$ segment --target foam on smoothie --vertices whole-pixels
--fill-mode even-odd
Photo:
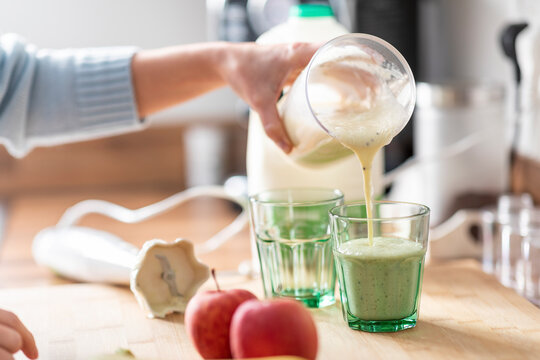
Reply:
[[[337,251],[344,256],[359,257],[365,259],[386,258],[384,259],[422,255],[425,251],[420,243],[413,242],[407,239],[397,238],[390,238],[374,237],[372,246],[369,242],[369,239],[365,238],[348,241],[340,245]]]

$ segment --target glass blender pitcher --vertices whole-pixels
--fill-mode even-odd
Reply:
[[[258,117],[252,113],[248,142],[248,180],[249,192],[253,194],[266,189],[294,187],[321,187],[342,189],[348,201],[364,199],[361,167],[357,159],[353,157],[350,149],[342,145],[344,139],[336,140],[344,126],[329,119],[329,110],[335,111],[335,118],[343,118],[338,114],[348,114],[353,123],[343,132],[357,139],[378,142],[382,146],[386,144],[405,126],[413,111],[415,99],[415,89],[414,78],[408,64],[397,50],[383,40],[366,34],[350,34],[337,37],[322,46],[278,104],[278,108],[294,146],[291,154],[284,154],[264,133]],[[382,193],[383,181],[383,164],[381,151],[374,159],[372,172],[375,195]]]
[[[280,103],[279,108],[288,133],[295,147],[288,157],[304,166],[317,166],[336,161],[350,154],[350,148],[369,147],[381,147],[388,144],[394,136],[400,132],[409,120],[414,108],[416,92],[414,78],[408,64],[398,51],[382,39],[366,34],[349,34],[333,39],[320,48]]]

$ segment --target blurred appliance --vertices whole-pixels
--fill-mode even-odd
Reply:
[[[515,73],[518,69],[504,58],[504,54],[513,54],[500,46],[500,35],[508,23],[516,21],[517,16],[512,6],[516,3],[503,0],[419,0],[418,36],[419,48],[418,77],[427,84],[419,84],[417,110],[415,115],[414,144],[415,155],[422,166],[398,179],[392,191],[393,196],[399,197],[408,195],[431,206],[434,226],[430,234],[432,242],[430,252],[433,257],[480,256],[482,246],[473,235],[482,223],[481,212],[467,209],[475,208],[495,202],[497,195],[508,191],[513,124],[516,109],[515,102],[509,102],[516,98]]]
[[[414,135],[414,148],[416,164],[397,177],[390,195],[394,200],[419,202],[431,207],[430,222],[432,226],[440,225],[458,210],[465,208],[477,208],[494,202],[498,195],[506,191],[508,187],[510,134],[508,121],[505,115],[505,89],[503,84],[493,83],[458,82],[454,83],[418,83]]]
[[[240,41],[253,41],[260,35],[275,26],[285,22],[288,17],[289,8],[294,5],[309,1],[295,0],[206,0],[207,14],[207,31],[209,40],[219,40],[239,42]]]
[[[315,1],[289,0],[247,0],[247,7],[249,18],[257,37],[274,27],[287,21],[290,7],[301,3],[312,2]]]
[[[511,8],[511,1],[501,0],[418,0],[418,80],[433,84],[456,84],[463,89],[463,84],[501,84],[505,86],[506,98],[496,105],[503,115],[515,89],[511,80],[512,67],[505,58],[500,45],[500,33],[506,25],[515,15]],[[471,126],[475,127],[485,120],[471,119],[471,123],[462,128],[462,136],[470,135]],[[414,129],[414,138],[418,134],[424,133],[424,129],[415,129],[425,125],[415,114]],[[449,208],[444,205],[440,220],[448,217]],[[498,187],[500,183],[500,177],[489,187],[490,191]],[[468,171],[474,173],[477,169],[471,160]],[[415,156],[418,149],[416,145],[420,140],[414,139]],[[425,109],[418,108],[418,112],[422,112],[422,118],[426,115]],[[497,168],[502,170],[499,159]],[[418,101],[423,101],[419,92]],[[476,111],[470,108],[466,111],[472,110],[471,115]],[[486,152],[491,148],[486,145]],[[457,122],[456,127],[453,131],[458,131]]]
[[[346,26],[351,32],[366,33],[382,38],[391,44],[404,56],[416,77],[417,53],[417,42],[416,38],[417,30],[417,0],[330,0],[330,4],[334,9],[340,22]]]
[[[513,166],[513,190],[519,192],[530,192],[536,202],[540,202],[540,154],[540,32],[540,3],[536,0],[522,0],[517,2],[519,11],[527,27],[517,35],[516,44],[516,53],[521,73],[521,82],[518,89],[519,93],[520,109],[519,124],[516,142],[516,153]]]
[[[249,0],[206,0],[207,12],[207,33],[209,40],[219,40],[236,42],[249,41],[255,40],[256,36],[248,18],[247,4]]]
[[[467,79],[488,81],[507,82],[510,78],[512,69],[506,60],[499,44],[499,36],[504,27],[516,17],[512,5],[515,1],[499,0],[419,0],[418,7],[418,22],[419,60],[419,70],[418,77],[421,81],[432,82]]]

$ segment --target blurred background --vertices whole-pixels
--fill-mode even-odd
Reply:
[[[348,31],[366,33],[381,37],[399,50],[411,66],[416,81],[417,97],[415,112],[405,129],[384,150],[385,186],[383,195],[390,199],[426,204],[430,207],[430,251],[432,259],[471,256],[482,259],[485,272],[496,274],[502,283],[524,293],[530,278],[534,293],[526,295],[540,305],[540,209],[534,207],[540,200],[540,0],[138,0],[0,0],[0,34],[14,32],[41,48],[95,47],[133,45],[145,49],[207,41],[251,41],[288,20],[290,6],[307,3],[329,4],[338,22]],[[36,271],[48,276],[49,272],[38,268],[30,257],[31,242],[37,231],[55,224],[66,209],[82,199],[101,198],[136,209],[192,186],[224,183],[227,179],[237,179],[235,193],[246,194],[245,183],[249,109],[230,89],[225,88],[149,117],[150,127],[144,131],[48,148],[38,148],[22,159],[14,159],[0,146],[0,281],[0,286],[34,284]],[[173,239],[180,236],[197,241],[206,240],[234,217],[228,202],[194,203],[143,225],[121,224],[92,215],[81,224],[129,236],[130,242],[141,245],[150,238]],[[279,172],[268,165],[274,160],[278,169],[290,159],[271,155],[256,168],[250,164],[250,178],[288,180],[300,178],[286,166]],[[214,253],[203,260],[223,262],[224,269],[234,269],[244,259],[245,242],[230,244],[229,253]],[[333,174],[308,174],[303,178],[317,179],[342,179],[357,179],[344,160]],[[383,178],[381,165],[375,175]]]
[[[245,156],[248,109],[229,89],[222,89],[204,97],[153,116],[151,128],[143,132],[51,148],[36,149],[23,160],[12,159],[4,149],[0,149],[0,194],[28,191],[63,189],[74,187],[140,186],[182,188],[195,185],[221,183],[231,175],[245,173]],[[125,0],[17,0],[0,0],[0,33],[16,32],[41,48],[53,48],[130,45],[148,48],[213,40],[250,41],[269,29],[287,20],[289,6],[303,2],[296,0],[208,0],[204,1],[176,0],[135,1]],[[520,21],[515,1],[503,0],[330,0],[337,19],[351,31],[370,33],[384,38],[402,52],[414,71],[416,79],[427,84],[421,107],[444,116],[444,109],[438,105],[429,84],[487,83],[492,85],[486,92],[503,87],[507,94],[497,100],[511,102],[515,80],[513,63],[505,56],[500,41],[502,32],[508,24]],[[391,170],[415,152],[413,141],[415,120],[385,151],[386,167]]]
[[[0,148],[0,194],[9,195],[21,192],[46,190],[50,191],[84,187],[94,189],[108,187],[144,186],[166,188],[177,191],[188,185],[219,183],[230,173],[241,173],[245,171],[245,124],[239,122],[235,96],[229,89],[221,89],[207,96],[150,117],[151,128],[146,131],[57,147],[36,149],[23,159],[19,160],[10,157],[4,149]],[[207,31],[207,10],[205,1],[176,0],[141,1],[121,0],[75,0],[26,0],[18,1],[0,0],[0,33],[14,32],[23,36],[30,42],[41,48],[91,47],[133,45],[146,49],[205,41],[209,39]]]

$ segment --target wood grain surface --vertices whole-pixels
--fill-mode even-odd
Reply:
[[[36,265],[31,256],[31,240],[40,229],[55,224],[65,209],[78,201],[90,198],[106,199],[131,208],[147,205],[174,193],[164,189],[126,189],[122,191],[78,192],[21,195],[14,197],[9,204],[9,216],[0,255],[0,306],[15,311],[35,334],[41,353],[41,360],[86,360],[92,355],[112,352],[119,347],[128,347],[139,357],[159,360],[180,359],[200,359],[185,334],[182,314],[173,315],[164,320],[147,320],[128,289],[100,285],[78,284],[54,276],[51,272]],[[371,334],[350,330],[342,319],[339,304],[312,312],[316,320],[320,339],[319,360],[340,359],[540,359],[540,310],[481,271],[478,262],[467,260],[426,265],[420,312],[420,321],[416,328],[393,334]],[[181,236],[198,243],[205,240],[234,218],[235,213],[227,202],[202,199],[187,204],[141,224],[126,225],[95,215],[83,219],[82,224],[110,231],[138,246],[155,237],[171,240]],[[201,258],[204,262],[221,270],[220,280],[224,288],[247,288],[262,296],[261,281],[226,275],[250,255],[248,234],[246,230],[217,252]],[[214,286],[208,282],[205,287]]]
[[[320,344],[318,359],[453,359],[538,359],[540,347],[540,310],[512,291],[503,287],[492,278],[482,273],[476,262],[469,260],[428,266],[426,270],[420,310],[420,320],[416,328],[392,334],[370,334],[349,329],[342,319],[339,304],[318,310],[311,310],[317,324]],[[87,359],[92,355],[112,352],[119,347],[129,348],[137,357],[161,360],[186,359],[200,359],[186,335],[181,314],[173,315],[164,320],[147,320],[128,289],[98,285],[63,285],[49,287],[0,290],[0,305],[16,311],[34,332],[41,352],[40,359],[62,360],[75,359]],[[220,276],[224,288],[247,288],[261,296],[261,282],[237,276]],[[203,287],[213,287],[210,282]]]

